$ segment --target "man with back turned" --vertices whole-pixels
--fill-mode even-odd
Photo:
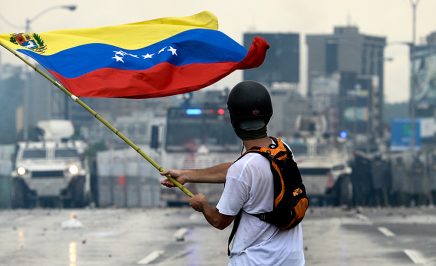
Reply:
[[[231,246],[229,265],[291,265],[300,266],[305,264],[303,248],[303,233],[301,223],[289,230],[282,230],[271,224],[263,221],[252,214],[264,213],[273,210],[274,192],[273,176],[268,159],[257,153],[248,153],[233,163],[226,163],[203,169],[168,170],[161,174],[169,174],[183,184],[188,183],[225,183],[225,187],[217,206],[210,205],[205,195],[201,193],[193,196],[190,200],[192,208],[202,213],[208,222],[214,227],[222,230],[229,226],[237,216],[240,220]],[[273,111],[270,95],[264,86],[254,81],[244,81],[237,84],[230,92],[227,103],[232,125],[235,132],[242,141],[246,150],[255,147],[276,147],[276,139],[267,136],[267,125],[272,115]],[[169,180],[163,180],[162,184],[170,187],[174,186]]]

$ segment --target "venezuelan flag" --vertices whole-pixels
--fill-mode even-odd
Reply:
[[[189,17],[171,18],[163,18],[147,21],[116,26],[87,29],[61,30],[42,33],[21,33],[0,35],[0,42],[5,46],[31,57],[44,67],[62,84],[76,96],[89,97],[132,98],[145,98],[158,97],[184,93],[200,89],[217,81],[235,70],[253,68],[262,64],[269,45],[263,38],[255,37],[248,51],[242,46],[223,33],[217,30],[218,26],[217,17],[206,11]]]

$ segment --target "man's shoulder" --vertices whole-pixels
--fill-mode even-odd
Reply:
[[[267,159],[260,154],[255,152],[251,152],[244,155],[234,162],[229,169],[229,172],[236,171],[240,172],[245,170],[243,169],[252,169],[256,168],[269,166],[269,163]]]
[[[256,165],[260,161],[264,161],[267,159],[259,153],[255,152],[249,152],[245,154],[232,164],[235,165],[247,165],[245,164],[252,165]]]

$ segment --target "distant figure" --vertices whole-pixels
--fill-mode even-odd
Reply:
[[[390,195],[392,188],[392,181],[391,162],[389,157],[383,160],[383,173],[384,171],[383,178],[383,189],[382,189],[384,201],[384,206],[388,206],[392,205],[390,201],[389,195]]]
[[[395,206],[407,206],[409,202],[409,191],[410,191],[408,179],[409,177],[405,163],[400,156],[393,161],[391,166],[392,180],[392,185],[391,189],[392,197],[392,204]]]
[[[432,204],[435,205],[436,205],[436,152],[434,152],[431,156],[431,160],[429,166],[429,175],[431,182],[431,188]]]
[[[352,171],[351,178],[353,186],[353,201],[355,206],[368,206],[369,202],[372,185],[372,181],[370,169],[370,162],[367,157],[360,153],[356,152],[355,157],[352,163]]]
[[[389,185],[387,181],[388,177],[386,175],[386,163],[382,160],[381,156],[375,156],[371,162],[371,174],[373,187],[373,191],[371,199],[371,205],[380,207],[381,206],[387,206],[387,189]]]
[[[424,205],[429,203],[428,194],[429,194],[429,190],[424,163],[420,160],[418,156],[415,156],[411,164],[410,173],[413,184],[413,189],[412,198],[414,205],[419,206]]]

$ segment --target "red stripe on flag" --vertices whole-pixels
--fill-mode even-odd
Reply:
[[[64,78],[55,72],[51,72],[70,92],[79,97],[125,98],[149,98],[167,96],[195,91],[211,84],[231,73],[231,71],[238,63],[193,64],[180,67],[172,65],[168,63],[163,63],[145,71],[141,70],[134,71],[104,68],[89,73],[77,78]]]

